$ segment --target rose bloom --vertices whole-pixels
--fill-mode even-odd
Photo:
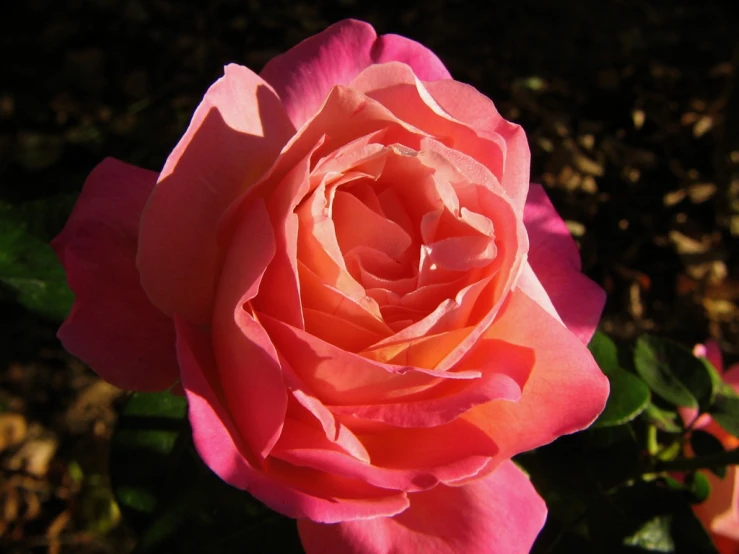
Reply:
[[[736,465],[729,465],[723,479],[706,470],[702,472],[709,482],[711,487],[710,495],[704,502],[692,506],[695,514],[709,532],[720,554],[739,554],[739,478]],[[722,356],[718,344],[711,339],[705,345],[699,344],[694,349],[694,354],[699,357],[706,358],[722,376],[723,381],[733,387],[739,393],[739,363],[734,364],[724,371]],[[707,414],[702,414],[692,427],[708,432],[718,438],[726,449],[733,449],[739,447],[739,439],[726,431]],[[680,413],[685,423],[690,424],[697,415],[697,409],[681,409]]]
[[[523,129],[503,119],[490,100],[470,86],[454,81],[437,57],[420,44],[396,35],[377,36],[369,24],[344,20],[270,61],[260,74],[234,64],[206,93],[184,135],[159,174],[107,159],[92,172],[66,227],[54,243],[77,301],[58,334],[64,345],[106,380],[126,389],[156,391],[179,383],[187,398],[194,443],[201,457],[223,480],[252,494],[272,509],[296,519],[306,552],[407,553],[527,553],[545,520],[546,506],[511,457],[588,426],[605,406],[608,384],[586,347],[605,301],[603,291],[582,274],[577,247],[540,186],[529,186],[530,155]]]

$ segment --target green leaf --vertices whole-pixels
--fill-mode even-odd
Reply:
[[[710,433],[700,430],[696,430],[691,433],[690,441],[691,446],[696,456],[702,456],[725,452],[725,449],[720,440]],[[725,477],[727,471],[726,466],[717,466],[709,470],[721,478]]]
[[[713,365],[707,358],[695,358],[701,362],[711,381],[712,385],[712,401],[715,400],[715,395],[718,394],[720,388],[725,385],[725,384],[721,375]],[[729,388],[733,390],[730,386]]]
[[[604,333],[597,331],[592,338],[588,346],[595,360],[603,372],[609,379],[610,391],[606,407],[594,424],[595,427],[603,427],[621,425],[637,417],[646,407],[650,398],[650,392],[646,384],[637,377],[621,368],[618,359],[618,350],[614,342]]]
[[[161,393],[134,393],[127,402],[116,426],[111,443],[111,476],[114,493],[125,518],[138,530],[145,528],[165,491],[166,477],[182,455],[182,447],[175,449],[187,427],[186,418],[186,400],[162,391]]]
[[[627,546],[632,546],[648,552],[655,552],[672,553],[676,552],[674,541],[671,535],[671,531],[673,516],[669,514],[667,515],[659,515],[644,522],[638,530],[630,536],[624,538],[623,544]]]
[[[669,488],[675,491],[684,491],[689,495],[688,498],[691,503],[699,503],[705,501],[711,493],[711,485],[707,478],[703,473],[694,471],[687,474],[684,479],[678,480],[671,477],[665,476],[661,478]]]
[[[276,553],[302,552],[294,521],[270,510],[245,492],[226,484],[201,461],[193,445],[186,415],[186,403],[184,398],[164,393],[136,393],[130,399],[123,411],[112,440],[111,469],[113,488],[125,519],[131,523],[139,535],[136,554],[176,552],[180,554],[240,554],[245,551]]]
[[[704,363],[695,357],[692,352],[678,343],[648,335],[643,335],[637,340],[634,355],[634,362],[637,372],[655,393],[667,401],[678,406],[708,408],[713,401],[717,384]]]
[[[670,433],[682,433],[683,429],[681,420],[678,414],[673,410],[666,410],[661,408],[652,401],[645,409],[644,414],[648,420],[660,430]]]
[[[27,308],[46,317],[56,320],[63,319],[71,307],[73,296],[66,283],[66,275],[49,244],[30,233],[27,229],[27,223],[18,217],[10,206],[0,203],[0,288],[10,293]]]
[[[709,497],[711,490],[711,485],[704,473],[697,471],[692,473],[686,478],[685,485],[686,489],[691,493],[691,501],[695,503],[700,503],[705,501]]]
[[[12,205],[10,209],[15,219],[22,222],[26,231],[35,238],[47,243],[59,234],[67,220],[78,198],[78,194],[61,194]]]
[[[739,436],[739,395],[733,390],[731,386],[722,383],[719,387],[714,399],[714,403],[708,410],[714,420],[728,432],[735,436]]]
[[[637,482],[630,486],[621,487],[610,494],[592,497],[587,517],[590,536],[593,542],[592,552],[615,553],[635,553],[658,552],[701,554],[718,554],[705,530],[695,516],[689,501],[690,497],[683,488],[667,486],[659,480],[647,482]]]
[[[596,421],[594,426],[611,426],[620,425],[632,420],[647,408],[651,397],[649,388],[641,379],[624,370],[616,369],[607,374],[610,385],[610,392],[605,409]]]
[[[618,350],[615,343],[606,335],[600,331],[596,331],[588,345],[588,347],[595,360],[604,374],[608,375],[612,372],[621,370],[618,358]]]

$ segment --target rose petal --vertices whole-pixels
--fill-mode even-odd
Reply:
[[[494,401],[473,409],[461,417],[477,424],[491,436],[501,448],[501,459],[506,459],[516,454],[548,443],[560,436],[580,430],[590,425],[603,409],[609,392],[608,381],[593,359],[586,346],[572,333],[553,319],[542,307],[517,288],[510,293],[508,300],[487,332],[486,337],[532,349],[536,356],[533,367],[519,402]],[[478,346],[490,359],[495,359],[498,344],[482,340]],[[473,350],[469,355],[484,355]]]
[[[530,171],[530,151],[524,130],[518,125],[504,119],[499,113],[491,100],[469,85],[452,80],[424,83],[425,87],[440,107],[452,117],[469,125],[484,137],[492,138],[496,136],[502,138],[505,144],[505,153],[500,184],[512,200],[519,214],[526,200],[526,194]]]
[[[472,329],[470,326],[436,333],[431,332],[425,336],[390,343],[383,341],[365,350],[361,353],[366,358],[387,364],[412,366],[431,370],[435,370],[440,362],[461,342],[469,335]],[[445,302],[443,312],[449,312],[451,302]],[[442,319],[443,313],[437,320]],[[430,317],[435,317],[435,313]]]
[[[305,308],[304,313],[306,331],[325,341],[349,352],[357,352],[380,341],[388,335],[386,333],[380,334],[375,333],[357,324],[338,315],[327,313],[322,311]]]
[[[337,421],[332,412],[325,407],[321,401],[307,391],[307,388],[294,373],[289,369],[289,365],[283,360],[283,367],[287,367],[286,372],[292,398],[288,407],[288,417],[310,425],[315,428],[315,422],[319,424],[325,438],[353,457],[365,463],[369,463],[370,457],[364,446],[356,435],[343,424]]]
[[[477,320],[469,316],[476,308],[477,301],[492,279],[488,277],[462,288],[453,298],[442,301],[431,313],[392,336],[381,341],[364,351],[363,355],[382,362],[413,365],[419,367],[439,369],[443,371],[453,366],[457,362],[448,363],[455,353],[463,348],[459,345],[465,345],[473,335],[478,335],[482,332],[476,327]]]
[[[344,20],[331,26],[324,31],[305,40],[285,53],[270,60],[261,72],[261,76],[274,87],[280,97],[291,120],[296,128],[300,128],[319,108],[333,86],[349,84],[362,70],[371,65],[395,60],[408,64],[420,78],[425,80],[448,79],[450,75],[439,59],[430,50],[416,42],[396,35],[377,36],[371,25],[357,20]]]
[[[401,305],[407,308],[429,312],[434,310],[438,306],[446,300],[464,295],[464,289],[469,286],[469,281],[474,281],[477,277],[479,280],[479,272],[471,271],[455,279],[445,282],[423,285],[403,296],[400,300]],[[438,271],[438,269],[431,271]]]
[[[143,286],[154,304],[166,314],[178,313],[196,323],[207,323],[211,316],[215,286],[222,255],[216,243],[216,223],[229,205],[268,169],[294,131],[276,94],[266,82],[246,68],[235,65],[227,65],[224,76],[211,86],[197,109],[185,134],[168,158],[142,217],[137,261]]]
[[[179,373],[175,357],[173,321],[152,305],[141,286],[135,263],[139,221],[143,207],[156,181],[156,173],[137,168],[108,157],[96,167],[86,181],[79,199],[65,227],[52,244],[66,270],[68,283],[75,294],[75,302],[69,315],[59,330],[58,335],[66,350],[83,360],[104,379],[124,389],[149,391],[166,389],[174,383]]]
[[[403,205],[397,192],[391,187],[386,187],[378,196],[384,215],[389,219],[393,221],[406,231],[412,237],[416,231],[409,215],[407,207]]]
[[[453,271],[465,272],[488,265],[496,257],[497,249],[494,241],[487,237],[460,236],[443,239],[427,245],[431,261],[442,268]]]
[[[274,224],[276,247],[276,256],[265,272],[265,282],[268,284],[254,301],[255,307],[268,306],[271,313],[290,323],[301,327],[304,325],[301,307],[300,290],[298,275],[298,258],[300,227],[299,217],[296,213],[296,207],[306,193],[309,185],[308,178],[312,154],[322,145],[323,140],[318,140],[281,178],[271,175],[254,187],[255,195],[247,194],[233,205],[238,207],[226,215],[221,223],[222,229],[235,225],[245,217],[245,213],[255,198],[259,198],[258,190],[272,186],[268,207],[270,217]],[[280,167],[282,156],[275,166]]]
[[[478,369],[481,373],[480,379],[462,380],[452,380],[436,385],[433,390],[434,396],[430,397],[426,392],[416,400],[411,394],[398,403],[387,402],[363,406],[331,406],[332,413],[352,416],[357,419],[379,421],[402,427],[422,427],[428,425],[442,425],[456,418],[477,406],[496,399],[518,402],[534,366],[535,353],[531,349],[487,338],[485,348],[479,348],[460,362],[460,367]]]
[[[487,168],[471,157],[430,138],[424,138],[421,142],[423,154],[418,157],[431,159],[438,172],[444,172],[448,180],[454,182],[454,188],[461,205],[488,218],[495,226],[496,257],[489,272],[498,274],[488,303],[482,305],[488,307],[493,306],[503,298],[517,277],[524,259],[529,249],[528,237],[521,218],[516,215],[516,207],[506,192]]]
[[[472,87],[452,80],[422,83],[407,66],[400,63],[388,63],[369,67],[352,82],[353,87],[378,101],[403,120],[433,136],[448,146],[471,157],[484,165],[500,180],[501,185],[511,200],[517,213],[522,213],[529,182],[530,153],[525,135],[520,127],[503,119],[499,114],[491,101]]]
[[[245,216],[235,234],[224,264],[216,298],[212,327],[213,347],[218,366],[218,374],[233,418],[252,453],[261,458],[265,458],[279,437],[287,408],[287,393],[278,356],[266,332],[245,305],[257,295],[267,266],[274,258],[276,246],[270,219],[263,202],[256,202]]]
[[[476,475],[497,451],[494,443],[473,426],[463,421],[436,428],[392,431],[368,437],[372,460],[363,461],[349,455],[333,443],[329,442],[319,430],[294,420],[288,420],[283,435],[273,451],[274,456],[297,466],[306,467],[359,479],[380,487],[394,490],[413,491],[427,489],[441,482],[452,482]]]
[[[356,141],[358,147],[366,141],[370,151],[375,143],[385,146],[402,144],[409,149],[417,149],[425,134],[397,117],[379,103],[349,87],[335,86],[329,93],[319,110],[286,145],[268,175],[256,186],[249,190],[245,196],[264,195],[277,196],[275,203],[282,205],[297,198],[302,199],[319,184],[307,178],[299,180],[297,186],[280,187],[280,191],[276,190],[278,183],[303,160],[307,157],[315,162],[326,159],[338,163],[346,163],[335,156],[339,150],[351,154],[350,143]],[[357,168],[363,171],[377,170],[373,162]],[[319,175],[326,168],[315,164]],[[348,155],[350,164],[356,162]],[[362,157],[368,153],[363,150]],[[270,198],[269,206],[274,204]]]
[[[399,298],[415,289],[419,282],[415,275],[407,276],[408,269],[405,265],[394,260],[386,254],[375,249],[360,245],[347,252],[344,257],[348,270],[355,279],[367,289],[373,289],[378,288],[392,293]],[[366,290],[367,295],[372,297],[370,290]]]
[[[413,242],[412,238],[397,224],[373,211],[363,204],[354,196],[340,190],[336,193],[332,209],[332,215],[337,237],[341,250],[345,253],[357,246],[366,246],[380,251],[386,254],[391,258],[399,261],[403,259]]]
[[[304,327],[298,276],[298,239],[306,233],[299,232],[300,223],[294,209],[308,191],[311,160],[316,150],[322,146],[324,139],[319,136],[315,142],[303,144],[306,150],[286,148],[287,152],[280,156],[267,175],[244,193],[231,205],[218,222],[218,237],[221,244],[229,244],[235,231],[255,202],[265,200],[274,231],[276,244],[275,255],[265,272],[264,283],[259,295],[252,302],[257,310],[267,305],[271,313],[285,321],[300,328]]]
[[[605,292],[586,276],[581,273],[581,263],[579,251],[564,222],[555,211],[544,190],[540,185],[531,185],[524,213],[524,221],[529,237],[529,263],[563,322],[583,343],[587,344],[595,331],[605,302]]]
[[[516,287],[528,295],[533,300],[539,304],[543,308],[556,320],[564,325],[547,292],[535,273],[527,259],[524,264],[521,272],[516,282]]]
[[[480,379],[472,380],[449,380],[436,386],[434,391],[435,397],[416,401],[411,397],[404,398],[402,402],[366,405],[362,406],[334,406],[330,408],[335,414],[361,420],[376,421],[399,427],[417,428],[426,427],[434,427],[447,424],[474,407],[495,399],[503,399],[516,402],[521,396],[521,389],[515,381],[507,375],[492,370],[484,372]]]
[[[431,389],[444,379],[473,379],[481,375],[480,371],[438,372],[415,367],[393,366],[376,362],[337,347],[301,330],[288,325],[265,314],[259,312],[258,317],[269,334],[277,349],[313,393],[324,402],[338,405],[369,404],[396,401],[408,395]]]
[[[345,191],[351,194],[365,206],[380,216],[385,218],[387,217],[384,213],[378,197],[377,192],[374,187],[370,185],[367,181],[363,181],[344,188]]]
[[[377,489],[365,484],[321,474],[312,470],[297,468],[276,460],[261,468],[245,454],[247,450],[229,414],[224,408],[222,393],[208,378],[217,373],[207,334],[175,315],[178,358],[182,371],[182,382],[188,399],[189,419],[192,426],[194,444],[204,462],[227,483],[247,491],[272,509],[293,518],[303,517],[327,523],[372,517],[383,517],[395,515],[408,507],[406,494]]]
[[[438,486],[430,490],[411,494],[411,508],[392,518],[382,518],[331,525],[321,525],[305,519],[298,520],[298,528],[303,546],[307,554],[330,554],[336,552],[351,552],[355,554],[405,554],[410,552],[441,554],[486,554],[490,553],[527,554],[546,519],[546,506],[524,474],[510,460],[485,477],[460,487]]]
[[[383,321],[376,303],[370,299],[361,296],[358,301],[342,291],[321,281],[318,276],[301,262],[299,262],[299,271],[301,282],[301,293],[304,309],[310,309],[338,316],[373,333],[386,336],[392,333]]]

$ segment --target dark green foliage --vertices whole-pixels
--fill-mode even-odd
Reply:
[[[112,442],[111,470],[114,492],[126,520],[136,529],[139,538],[135,554],[167,553],[190,554],[226,554],[247,552],[284,554],[302,552],[294,521],[268,509],[245,492],[227,485],[204,465],[194,448],[186,415],[186,402],[184,398],[166,393],[133,394],[123,411]]]
[[[8,296],[14,298],[27,308],[45,317],[55,320],[63,319],[71,307],[73,296],[67,286],[65,273],[48,243],[49,239],[57,229],[49,223],[56,218],[52,213],[66,213],[68,205],[62,201],[50,200],[18,206],[12,206],[0,202],[0,296]]]

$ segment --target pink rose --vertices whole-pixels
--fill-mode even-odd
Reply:
[[[710,472],[702,472],[710,483],[711,492],[707,500],[693,506],[695,514],[709,531],[716,546],[721,554],[739,554],[739,477],[736,465],[727,466],[726,476],[722,479]],[[696,356],[705,358],[722,374],[723,380],[739,392],[739,363],[731,365],[724,373],[722,357],[718,344],[710,339],[705,345],[696,345],[693,352]],[[739,439],[726,431],[707,414],[702,414],[692,427],[711,433],[720,440],[726,449],[733,449],[739,447]],[[697,410],[680,409],[684,421],[689,424],[697,414]]]
[[[235,64],[207,91],[185,134],[158,175],[108,158],[91,173],[69,222],[54,244],[77,296],[73,310],[58,334],[66,347],[111,382],[128,389],[161,390],[179,380],[188,400],[194,442],[202,458],[225,481],[250,493],[273,509],[296,519],[306,552],[407,553],[527,553],[547,516],[544,503],[510,457],[588,426],[603,409],[609,386],[585,346],[594,331],[605,299],[601,289],[581,274],[578,250],[540,185],[529,186],[529,151],[523,129],[502,119],[490,100],[471,87],[453,80],[437,57],[423,46],[397,35],[377,36],[369,24],[344,20],[269,62],[259,75]]]

